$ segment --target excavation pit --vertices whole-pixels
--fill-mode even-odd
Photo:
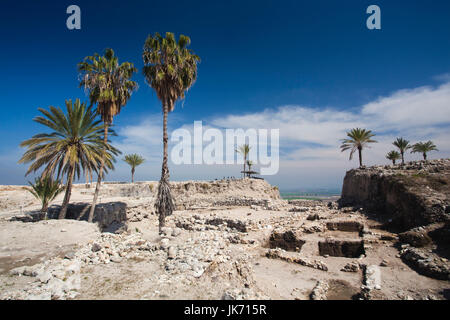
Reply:
[[[300,252],[301,248],[305,243],[305,241],[299,238],[299,234],[290,230],[285,232],[278,232],[274,231],[271,235],[269,241],[269,245],[271,249],[280,248],[289,251]]]
[[[359,292],[358,288],[353,286],[348,282],[343,280],[335,279],[331,279],[328,283],[329,288],[327,292],[327,300],[353,300],[354,298]]]
[[[357,258],[364,254],[365,254],[364,245],[363,241],[345,240],[336,240],[326,239],[328,240],[318,242],[319,250],[319,254],[323,256],[326,255],[337,257]]]
[[[355,232],[361,232],[365,226],[361,223],[356,221],[335,221],[333,222],[328,222],[326,225],[328,230],[334,231]]]

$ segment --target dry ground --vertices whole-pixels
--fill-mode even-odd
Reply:
[[[380,240],[380,236],[387,233],[376,228],[378,224],[359,213],[345,213],[323,207],[304,212],[254,210],[247,207],[227,208],[213,210],[177,211],[168,220],[168,226],[174,228],[177,220],[192,216],[209,217],[213,213],[217,216],[246,222],[253,227],[246,233],[216,229],[194,230],[181,229],[181,233],[175,237],[169,237],[170,245],[184,250],[187,257],[209,243],[213,243],[218,251],[215,257],[221,257],[220,262],[212,261],[200,277],[187,276],[182,272],[167,270],[167,253],[163,250],[144,256],[138,254],[120,261],[103,264],[84,264],[81,269],[81,286],[77,299],[222,299],[226,290],[250,290],[262,294],[258,297],[274,299],[308,299],[318,281],[327,281],[330,287],[327,299],[350,299],[360,292],[363,281],[363,271],[345,272],[340,270],[349,262],[370,265],[386,265],[381,267],[381,288],[374,296],[378,299],[424,299],[431,298],[444,299],[450,289],[450,282],[433,279],[420,275],[403,263],[393,241]],[[36,280],[31,277],[9,275],[8,270],[23,265],[32,265],[55,256],[62,256],[87,244],[97,241],[101,234],[92,223],[68,221],[45,221],[37,223],[0,222],[0,294],[25,287]],[[271,232],[279,228],[299,230],[313,226],[323,227],[329,221],[345,221],[349,220],[362,222],[372,234],[365,237],[366,256],[356,258],[320,256],[317,243],[327,238],[357,240],[361,236],[356,232],[330,231],[324,229],[320,232],[302,233],[302,237],[306,242],[298,255],[307,260],[321,260],[328,268],[328,272],[293,263],[265,257]],[[157,246],[162,242],[158,234],[157,217],[152,215],[147,219],[129,224],[129,231]],[[311,212],[317,213],[323,219],[312,221],[306,219]],[[236,244],[227,240],[228,235],[236,236],[240,239]],[[242,272],[242,264],[246,271]],[[235,265],[238,260],[241,265]]]

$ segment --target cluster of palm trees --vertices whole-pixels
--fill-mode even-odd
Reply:
[[[397,138],[392,144],[399,150],[397,151],[394,150],[389,152],[386,156],[387,159],[392,161],[394,166],[396,164],[396,160],[401,160],[402,165],[406,164],[404,160],[404,155],[407,150],[411,149],[411,153],[421,153],[425,162],[427,159],[427,154],[432,151],[438,151],[436,145],[431,141],[423,142],[419,142],[412,145],[410,143],[408,140],[401,138]]]
[[[78,98],[74,103],[70,100],[66,100],[66,113],[59,107],[51,107],[47,110],[39,108],[42,115],[33,120],[51,129],[51,133],[40,133],[21,143],[21,146],[28,148],[18,163],[31,163],[25,175],[36,171],[43,167],[43,171],[40,178],[41,182],[45,187],[39,189],[44,193],[52,189],[53,179],[58,183],[66,176],[65,195],[59,215],[60,220],[65,217],[71,194],[73,180],[80,177],[80,172],[97,172],[100,165],[106,165],[105,171],[114,167],[115,156],[120,152],[107,141],[103,139],[102,134],[105,126],[98,120],[92,107],[87,107],[86,103],[81,103]],[[42,210],[46,209],[45,202]],[[110,133],[114,135],[113,131],[109,129]],[[47,197],[42,194],[42,198]]]
[[[342,139],[341,152],[350,150],[350,156],[349,160],[352,160],[354,153],[358,150],[360,168],[363,166],[362,155],[362,150],[370,145],[370,143],[378,143],[372,138],[376,135],[372,131],[360,128],[355,128],[347,132],[347,139]],[[409,141],[401,137],[395,140],[393,144],[398,150],[393,150],[387,153],[386,158],[391,161],[395,165],[397,160],[401,160],[402,165],[406,164],[404,155],[407,150],[411,150],[411,153],[421,153],[425,162],[427,159],[427,154],[432,151],[438,151],[437,147],[432,141],[420,142],[411,145]]]
[[[73,103],[70,99],[66,101],[66,113],[59,107],[50,107],[49,110],[39,109],[42,114],[33,120],[51,129],[51,133],[40,133],[21,143],[21,147],[28,148],[18,163],[31,163],[26,174],[43,169],[41,175],[32,187],[34,191],[43,202],[43,211],[47,210],[48,204],[63,189],[54,186],[60,186],[65,177],[65,194],[59,215],[60,220],[65,217],[71,194],[73,180],[79,178],[82,171],[88,178],[93,172],[97,174],[97,183],[89,214],[88,221],[92,222],[102,180],[107,172],[114,169],[115,157],[122,152],[112,146],[110,137],[117,135],[111,128],[114,118],[128,102],[133,92],[138,89],[138,84],[130,78],[138,71],[130,61],[121,63],[112,49],[106,49],[104,55],[95,54],[87,57],[78,64],[80,87],[84,88],[89,97],[89,106],[78,99]],[[160,230],[164,225],[165,217],[173,213],[174,205],[169,184],[167,120],[169,113],[173,111],[177,101],[185,98],[185,93],[194,83],[197,77],[197,65],[201,59],[188,48],[190,44],[190,38],[181,34],[177,41],[173,33],[168,32],[164,37],[157,33],[148,36],[145,42],[142,56],[144,63],[143,73],[148,85],[153,88],[162,104],[163,116],[163,158],[161,178],[155,207],[160,219]],[[135,168],[145,160],[138,155],[127,155],[124,160],[132,167],[132,181],[134,181]]]

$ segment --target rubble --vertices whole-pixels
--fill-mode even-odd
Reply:
[[[282,249],[278,248],[279,249],[269,249],[266,253],[266,257],[273,259],[280,259],[287,262],[295,263],[299,264],[303,266],[309,267],[320,270],[324,271],[328,271],[328,267],[321,261],[317,260],[309,261],[298,256],[299,255],[292,254],[287,252]]]
[[[401,258],[410,266],[418,272],[427,276],[437,279],[446,280],[450,280],[450,265],[447,259],[439,257],[438,255],[425,249],[414,248],[412,247],[406,247],[401,252]]]
[[[14,269],[9,273],[12,275],[30,277],[36,279],[26,289],[9,292],[5,292],[0,295],[0,299],[5,300],[51,300],[73,299],[78,295],[77,291],[80,287],[80,262],[76,260],[57,259],[53,259],[44,263],[29,267],[22,267]]]
[[[346,272],[358,272],[360,269],[359,263],[353,262],[348,262],[341,270],[341,271]]]
[[[312,291],[310,295],[310,299],[313,300],[327,300],[327,293],[329,289],[329,286],[327,282],[325,281],[318,281],[316,285]]]
[[[381,290],[381,271],[378,265],[370,265],[365,268],[364,276],[366,277],[364,278],[365,284],[365,289],[372,290]]]
[[[242,289],[230,289],[226,291],[223,295],[222,299],[225,300],[267,300],[270,298],[265,295],[258,292],[254,292],[252,289],[244,288]]]

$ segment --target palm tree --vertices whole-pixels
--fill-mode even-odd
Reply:
[[[427,158],[427,153],[431,151],[439,151],[432,141],[429,141],[425,142],[419,142],[413,145],[412,148],[412,152],[410,153],[422,153],[423,157],[426,162]]]
[[[90,188],[92,179],[92,170],[85,170],[85,182],[86,180],[85,186],[86,188]]]
[[[248,177],[250,177],[251,173],[250,174],[252,166],[254,165],[253,161],[249,160],[247,160],[247,163],[246,161],[248,168],[249,173],[248,171]]]
[[[131,62],[125,62],[119,65],[119,60],[112,49],[106,49],[104,57],[96,53],[92,56],[87,56],[82,62],[78,64],[78,69],[81,77],[80,86],[85,88],[89,92],[89,96],[91,105],[97,104],[97,113],[101,115],[102,120],[104,124],[104,144],[107,145],[108,137],[108,128],[112,125],[114,116],[118,115],[130,98],[133,91],[137,89],[137,83],[131,80],[132,74],[138,71]],[[105,158],[101,162],[93,201],[90,210],[88,221],[92,222],[103,175]]]
[[[360,167],[363,167],[362,160],[362,151],[366,146],[367,148],[369,143],[376,143],[377,141],[370,139],[376,135],[369,130],[359,128],[355,128],[348,132],[347,133],[347,139],[342,139],[341,152],[343,152],[347,150],[351,150],[349,160],[352,160],[354,152],[358,151]]]
[[[251,148],[248,143],[240,146],[235,150],[235,152],[241,154],[243,157],[244,159],[243,174],[245,178],[246,167],[247,159]]]
[[[171,215],[174,209],[174,205],[169,183],[168,154],[168,144],[167,123],[168,113],[173,111],[177,100],[184,99],[186,91],[190,89],[194,83],[197,77],[197,65],[200,60],[200,58],[187,48],[190,44],[190,38],[181,34],[177,42],[173,33],[167,32],[165,38],[158,33],[153,36],[149,35],[144,44],[143,59],[144,64],[143,73],[149,86],[155,90],[158,98],[162,102],[163,120],[163,155],[162,172],[160,182],[158,186],[158,195],[155,204],[156,211],[159,215],[159,230],[161,231],[165,224],[165,217]]]
[[[34,195],[36,199],[40,200],[42,204],[41,213],[39,219],[45,219],[48,210],[49,204],[52,201],[64,190],[64,186],[61,186],[60,181],[53,180],[51,177],[45,176],[44,177],[36,178],[34,184],[30,182],[29,183],[32,188],[27,190]]]
[[[405,139],[401,138],[397,138],[396,141],[393,142],[393,145],[399,149],[401,155],[402,165],[404,165],[405,164],[404,159],[404,155],[405,151],[406,151],[412,147],[409,143],[409,141]]]
[[[394,166],[396,164],[396,160],[401,159],[401,154],[399,152],[392,150],[394,151],[390,151],[386,156],[387,159],[392,161]]]
[[[140,165],[146,160],[139,155],[137,154],[132,154],[130,155],[126,155],[124,159],[123,160],[128,163],[131,167],[132,181],[133,184],[134,182],[134,178],[135,168]]]
[[[49,111],[39,108],[43,116],[35,117],[35,121],[53,130],[51,133],[43,133],[35,135],[30,139],[22,142],[20,146],[28,148],[18,163],[31,163],[26,175],[43,167],[42,177],[52,177],[56,173],[56,180],[65,175],[67,176],[64,200],[59,215],[60,219],[64,220],[71,194],[73,179],[80,176],[81,170],[91,170],[96,171],[102,161],[103,152],[106,148],[105,164],[108,168],[113,169],[114,155],[118,155],[119,151],[103,141],[101,137],[104,127],[99,120],[95,120],[96,114],[92,111],[91,107],[87,108],[78,98],[73,104],[71,100],[66,101],[66,114],[59,108],[51,106]]]

